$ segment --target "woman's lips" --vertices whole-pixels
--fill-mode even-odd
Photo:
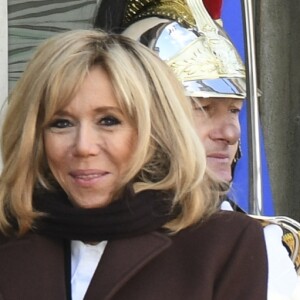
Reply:
[[[80,185],[81,186],[88,187],[93,185],[101,181],[109,175],[110,173],[106,171],[94,170],[75,170],[77,171],[72,171],[69,173],[72,178],[75,182],[75,183]]]

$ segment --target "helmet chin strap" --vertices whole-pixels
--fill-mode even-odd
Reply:
[[[241,142],[239,138],[238,143],[238,148],[233,160],[232,167],[231,165],[232,177],[232,181],[234,177],[234,173],[236,165],[238,161],[242,156],[241,146]]]

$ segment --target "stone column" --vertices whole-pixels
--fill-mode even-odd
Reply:
[[[300,221],[300,0],[256,0],[256,30],[259,85],[263,93],[259,104],[267,154],[276,214],[289,216]]]

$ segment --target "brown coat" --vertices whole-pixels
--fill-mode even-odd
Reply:
[[[249,217],[239,213],[229,212],[220,212],[201,225],[184,230],[173,236],[169,236],[156,232],[134,238],[115,241],[108,243],[84,300],[126,300],[195,300],[265,300],[267,288],[267,261],[263,233],[261,226]],[[0,238],[0,300],[66,300],[63,242],[59,240],[54,240],[34,234],[29,234],[19,239],[10,239]]]

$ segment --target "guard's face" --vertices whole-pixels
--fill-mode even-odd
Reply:
[[[62,110],[56,113],[44,132],[44,138],[45,150],[49,166],[55,178],[68,195],[70,199],[75,205],[86,208],[102,207],[110,203],[119,186],[120,181],[128,169],[131,157],[135,151],[137,135],[136,131],[119,107],[107,74],[100,68],[93,68],[72,101]]]
[[[239,114],[243,104],[243,100],[228,98],[197,98],[199,106],[193,102],[194,111],[194,115],[196,123],[196,129],[199,136],[204,145],[206,151],[207,163],[208,168],[221,180],[229,182],[232,180],[231,165],[238,147],[238,141],[240,137],[240,131]]]

